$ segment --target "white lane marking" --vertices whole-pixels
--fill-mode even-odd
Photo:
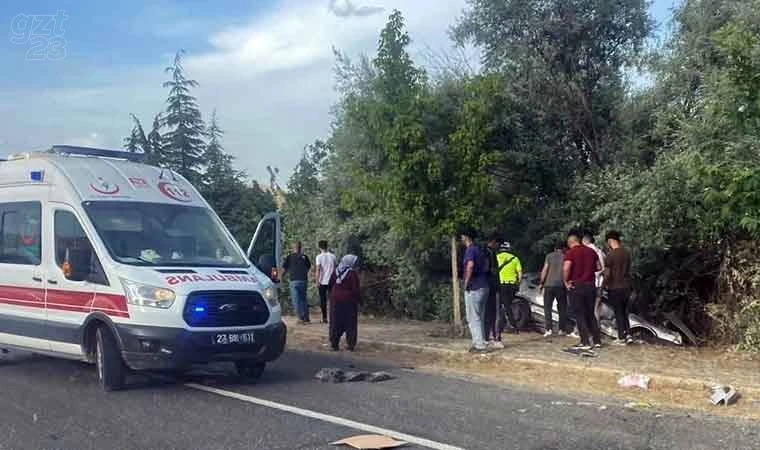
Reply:
[[[242,394],[202,385],[194,383],[188,383],[184,386],[191,388],[211,393],[286,412],[309,418],[318,420],[370,433],[386,435],[395,439],[435,450],[466,450],[462,448],[382,428],[354,421],[347,419],[279,403]]]

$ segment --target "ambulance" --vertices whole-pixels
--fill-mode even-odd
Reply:
[[[285,351],[286,335],[277,294],[278,261],[282,260],[280,218],[276,213],[267,214],[258,225],[247,252],[240,247],[215,212],[187,180],[171,170],[141,164],[142,155],[111,150],[56,145],[46,152],[17,154],[0,161],[0,347],[95,363],[99,380],[105,390],[123,389],[130,370],[184,371],[192,365],[219,361],[234,362],[241,377],[259,378],[267,363],[275,360]]]

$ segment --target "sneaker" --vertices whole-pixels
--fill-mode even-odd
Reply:
[[[544,334],[543,336],[546,338],[553,336],[553,331],[551,330],[547,330]]]
[[[612,341],[612,345],[615,346],[625,346],[629,343],[626,340],[616,339]]]
[[[500,341],[494,341],[489,344],[491,348],[498,350],[504,349],[505,348],[504,344]]]
[[[576,344],[571,347],[572,348],[578,350],[591,350],[592,348],[592,346],[587,344],[579,343]]]
[[[593,345],[593,349],[600,349],[602,348],[602,344],[600,343],[596,343]]]
[[[630,335],[626,337],[625,342],[628,344],[633,344],[635,343],[635,339],[631,336]]]
[[[570,333],[569,332],[568,337],[575,339],[579,339],[580,338],[579,334],[575,331],[574,331]]]

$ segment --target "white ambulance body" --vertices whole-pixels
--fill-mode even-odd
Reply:
[[[242,375],[259,376],[267,363],[279,357],[284,350],[286,334],[277,297],[276,261],[280,261],[280,223],[277,214],[268,215],[260,224],[246,256],[216,214],[186,179],[171,171],[121,159],[123,152],[60,146],[50,152],[14,156],[0,163],[0,347],[95,362],[102,385],[108,390],[122,388],[127,370],[181,370],[192,364],[219,361],[234,361]],[[272,279],[249,261],[257,261]]]

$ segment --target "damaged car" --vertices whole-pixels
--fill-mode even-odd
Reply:
[[[542,331],[544,327],[544,316],[543,295],[539,288],[540,275],[536,273],[529,273],[524,276],[513,309],[523,312],[529,309],[533,326]],[[671,330],[663,326],[653,324],[632,312],[629,316],[631,334],[644,342],[663,343],[674,345],[683,345],[684,338],[679,332]],[[603,301],[601,312],[600,326],[602,333],[609,337],[614,338],[618,336],[614,313],[611,307]],[[556,302],[552,311],[554,323],[558,323],[559,319]]]

